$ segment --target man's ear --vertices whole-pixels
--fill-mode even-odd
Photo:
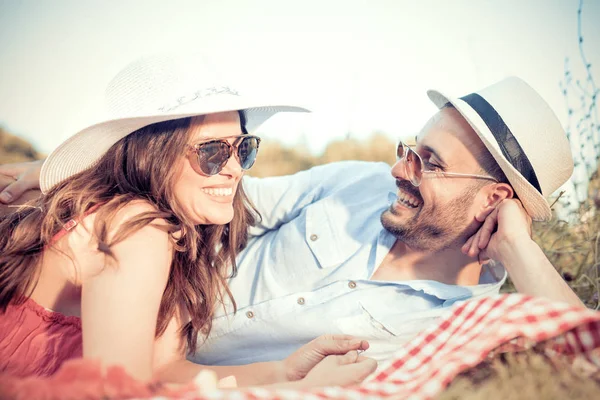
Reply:
[[[497,183],[495,184],[489,185],[482,188],[480,194],[483,198],[481,203],[481,207],[477,210],[476,219],[482,221],[505,199],[510,199],[514,197],[514,190],[508,183]]]

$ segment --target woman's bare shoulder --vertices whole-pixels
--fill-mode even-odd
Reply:
[[[103,271],[108,264],[118,262],[120,269],[134,263],[128,262],[133,258],[143,261],[150,253],[156,260],[163,260],[166,268],[169,268],[173,250],[168,231],[168,222],[161,218],[154,218],[149,224],[133,229],[122,237],[120,231],[127,230],[127,223],[141,217],[145,214],[158,212],[157,206],[143,200],[134,200],[120,207],[110,220],[106,222],[107,235],[104,241],[100,240],[98,229],[97,219],[104,217],[99,209],[87,215],[66,235],[54,247],[58,252],[68,256],[74,264],[78,272],[79,280],[83,281]]]

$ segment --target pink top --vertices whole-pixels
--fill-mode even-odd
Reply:
[[[0,372],[19,377],[33,376],[49,376],[56,372],[63,363],[69,359],[83,357],[81,319],[74,316],[66,316],[60,313],[45,309],[29,297],[24,303],[18,305],[10,304],[5,313],[0,313]],[[62,230],[56,234],[50,242],[54,243],[65,235],[77,225],[77,221],[72,219],[65,224]],[[98,206],[94,206],[86,214],[93,212]]]
[[[80,317],[68,316],[55,312],[47,310],[31,299],[27,299],[24,303],[18,305],[10,304],[5,313],[0,313],[0,372],[21,377],[30,376],[45,376],[52,375],[68,359],[82,357],[82,334]]]

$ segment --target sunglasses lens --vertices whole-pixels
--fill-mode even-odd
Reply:
[[[198,148],[197,155],[198,153],[198,164],[203,173],[207,175],[216,175],[225,167],[230,157],[230,148],[225,142],[215,141],[202,144]]]
[[[397,160],[398,160],[402,159],[405,155],[404,146],[402,142],[399,142],[398,146],[397,147]]]
[[[418,186],[421,182],[422,170],[422,166],[421,159],[413,150],[407,150],[406,153],[406,169],[408,178],[414,186]]]
[[[240,163],[242,169],[247,170],[251,168],[255,162],[256,158],[258,152],[259,142],[258,138],[250,136],[242,139],[238,146],[237,150]]]

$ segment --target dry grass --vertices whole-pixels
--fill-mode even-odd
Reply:
[[[289,175],[302,170],[308,169],[314,166],[337,161],[347,160],[380,161],[386,162],[391,165],[395,160],[395,143],[382,134],[375,133],[368,140],[358,141],[353,139],[332,141],[328,145],[321,156],[310,155],[307,149],[300,147],[287,147],[273,140],[265,140],[261,141],[260,153],[255,165],[249,172],[250,175],[260,177]]]
[[[563,357],[557,356],[550,357],[536,350],[530,350],[522,352],[497,355],[492,360],[486,361],[466,371],[453,380],[447,389],[438,396],[436,400],[492,400],[496,399],[525,400],[535,399],[560,400],[593,399],[598,397],[600,393],[600,376],[597,371],[592,373],[582,364],[573,364]]]
[[[600,309],[600,208],[597,199],[588,199],[578,210],[567,215],[571,223],[558,218],[546,223],[535,223],[534,228],[534,238],[560,273],[587,306],[594,309]]]
[[[42,157],[34,148],[34,147],[25,140],[11,134],[0,127],[0,164],[3,164],[16,162],[31,161],[38,159]]]

